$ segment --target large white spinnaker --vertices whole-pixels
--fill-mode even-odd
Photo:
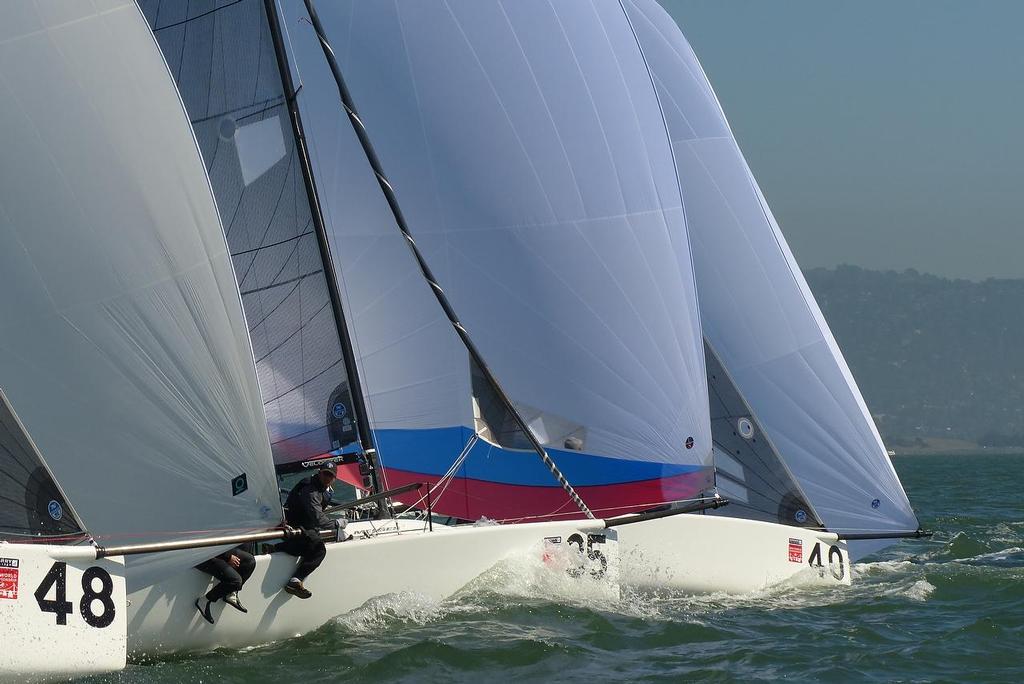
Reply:
[[[104,545],[210,536],[218,532],[263,529],[280,521],[281,513],[250,344],[217,210],[197,147],[170,74],[143,16],[132,0],[66,1],[41,3],[5,3],[0,11],[0,266],[0,384],[87,529]],[[140,586],[210,555],[210,549],[137,558],[129,564],[129,582]]]
[[[474,416],[468,354],[430,289],[395,222],[349,120],[342,115],[334,79],[300,2],[282,5],[286,25],[293,28],[289,45],[302,81],[299,102],[335,266],[335,275],[343,296],[371,423],[384,466],[402,467],[404,448],[391,440],[414,434],[417,451],[443,454],[447,461],[439,471],[447,470],[471,438]],[[320,2],[317,8],[333,39],[351,6]],[[420,246],[431,264],[444,254]],[[387,477],[390,487],[402,483],[401,477]],[[412,468],[419,476],[431,474],[426,467]],[[455,510],[449,513],[470,518],[469,510]],[[454,500],[457,489],[446,496],[442,506]]]
[[[693,52],[671,17],[653,0],[623,0],[655,81],[673,144],[693,251],[704,335],[828,528],[839,532],[916,530],[919,525],[854,379],[740,151],[712,89]]]
[[[702,347],[688,243],[673,161],[655,91],[626,17],[617,1],[568,5],[546,2],[320,3],[321,16],[359,112],[420,249],[485,360],[564,473],[592,507],[611,506],[632,486],[633,503],[661,504],[674,481],[691,496],[710,483],[710,435]],[[434,403],[387,403],[406,415],[382,416],[381,389],[399,390],[413,383],[386,371],[376,373],[369,355],[402,345],[428,387],[455,377],[464,397],[472,379],[465,352],[444,349],[450,339],[438,317],[411,310],[412,300],[389,314],[419,322],[403,338],[392,325],[362,326],[359,318],[407,287],[421,287],[418,298],[429,297],[395,238],[378,238],[343,213],[362,215],[383,204],[377,197],[355,200],[356,210],[331,195],[338,182],[323,192],[334,223],[349,226],[336,232],[343,280],[354,316],[354,327],[376,427],[391,422],[404,428],[444,415]],[[552,481],[533,481],[521,469],[500,468],[508,453],[465,462],[464,476],[498,485],[488,492],[490,506]],[[458,453],[457,447],[433,462],[413,443],[403,459],[378,435],[382,458],[391,474],[400,458],[405,470],[444,469]],[[393,266],[374,270],[364,263],[365,285],[356,282],[361,270],[345,270],[345,232],[360,234],[347,251],[395,259]],[[319,165],[345,165],[351,157],[324,151],[315,126],[325,117],[305,116]],[[439,371],[425,378],[425,353],[445,361]],[[300,56],[308,97],[313,87]],[[414,336],[432,341],[417,352]],[[459,428],[471,426],[464,408]]]

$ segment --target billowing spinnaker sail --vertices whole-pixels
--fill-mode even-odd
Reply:
[[[0,384],[88,530],[103,544],[204,536],[216,531],[261,529],[278,523],[281,513],[246,327],[213,196],[174,84],[142,14],[131,0],[84,3],[70,0],[52,3],[6,3],[0,11],[0,124],[4,149],[0,162]],[[140,559],[130,577],[140,585],[209,554],[209,549]]]
[[[321,3],[322,17],[360,113],[417,243],[485,359],[562,470],[592,508],[618,504],[653,504],[698,493],[709,481],[710,439],[701,340],[686,231],[671,152],[653,85],[619,3],[487,2]],[[406,289],[418,287],[417,302],[429,299],[396,232],[387,238],[376,196],[344,204],[336,183],[324,185],[339,248],[342,280],[349,298],[375,426],[425,434],[429,422],[461,417],[461,423],[433,424],[439,440],[446,430],[473,430],[465,403],[455,406],[471,384],[468,363],[433,306],[421,314],[401,306],[390,313],[415,317],[419,326],[386,325],[383,307],[372,330],[359,319]],[[532,453],[506,449],[499,455],[465,460],[465,477],[508,487],[555,485]],[[433,343],[425,352],[410,351],[414,382],[427,381],[404,396],[438,386],[437,402],[456,396],[452,411],[439,410],[433,399],[399,408],[399,398],[411,382],[372,369],[372,354],[400,344],[411,350],[420,332]],[[409,438],[407,447],[388,449],[389,433],[377,437],[393,485],[395,471],[442,473],[458,453]],[[353,161],[351,140],[334,125],[323,125],[337,150],[326,150],[317,126],[327,118],[315,113],[305,116],[320,168],[333,165],[335,178],[353,175],[372,182],[364,170],[338,169]],[[355,282],[360,270],[347,270],[345,251],[389,260],[377,281]],[[349,216],[372,213],[381,231],[349,227]],[[307,99],[312,97],[311,63],[298,46]],[[429,354],[444,361],[439,371],[425,377],[422,359]],[[346,232],[359,235],[363,245],[346,249]],[[321,98],[322,105],[336,115],[338,102]],[[395,412],[381,416],[381,396]],[[536,472],[519,465],[533,460]]]
[[[672,20],[653,0],[625,0],[629,15],[655,79],[672,138],[692,245],[705,335],[827,527],[838,531],[915,530],[919,526],[853,377],[737,145],[714,94],[692,50]]]
[[[297,148],[263,0],[241,0],[214,7],[207,3],[145,1],[140,3],[177,82],[209,174],[230,249],[252,341],[275,462],[279,466],[295,465],[358,441],[339,336]]]

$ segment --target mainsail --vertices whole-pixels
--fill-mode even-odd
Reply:
[[[208,171],[230,249],[252,341],[274,457],[279,468],[296,467],[326,453],[358,446],[359,435],[339,332],[302,169],[303,161],[295,139],[264,0],[245,0],[211,3],[144,0],[140,3],[176,79]]]
[[[701,340],[688,244],[675,169],[650,77],[622,9],[613,1],[571,7],[555,3],[345,3],[321,4],[322,17],[360,112],[422,253],[490,366],[560,468],[591,508],[617,511],[693,496],[710,484],[710,434]],[[460,517],[550,515],[565,498],[534,454],[502,435],[504,420],[492,416],[465,352],[432,301],[353,142],[338,120],[339,101],[327,97],[314,35],[294,40],[305,86],[301,101],[338,257],[337,275],[347,296],[380,454],[392,486],[398,478],[435,478],[447,470],[468,442],[472,448],[447,496],[461,505]]]
[[[671,18],[652,0],[623,0],[656,83],[672,140],[691,238],[705,336],[824,523],[834,531],[914,531],[919,525],[852,375],[738,147],[719,104],[691,48]]]
[[[5,136],[0,170],[0,385],[90,534],[103,544],[210,536],[214,532],[266,529],[282,519],[247,331],[212,193],[174,84],[142,14],[131,0],[85,3],[69,1],[49,3],[7,3],[0,12],[0,126]],[[210,554],[209,549],[141,558],[128,569],[136,587]]]
[[[754,519],[783,524],[812,527],[822,526],[813,509],[781,458],[713,350],[705,344],[716,482],[718,492],[730,501],[730,507],[714,510],[707,513]]]

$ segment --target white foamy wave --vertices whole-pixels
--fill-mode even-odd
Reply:
[[[923,577],[912,581],[908,580],[883,584],[876,584],[865,587],[865,590],[879,597],[906,599],[917,602],[925,602],[935,590],[935,586]]]
[[[1005,560],[1019,554],[1024,554],[1024,548],[1018,547],[1014,547],[1006,549],[982,554],[966,558],[955,560],[958,562],[996,560],[994,561]]]
[[[606,567],[602,561],[586,559],[580,564],[578,553],[570,548],[552,547],[541,552],[537,549],[509,557],[470,583],[456,595],[456,599],[465,599],[478,593],[520,602],[524,599],[536,599],[600,609],[618,604],[619,588],[615,579],[616,571],[614,566]]]
[[[908,560],[885,560],[887,561],[867,562],[863,562],[852,564],[852,581],[862,580],[870,578],[878,578],[886,575],[899,574],[905,574],[912,570],[921,568],[920,566]]]
[[[373,598],[357,609],[339,617],[335,621],[340,627],[357,634],[371,633],[396,624],[408,624],[423,625],[442,618],[447,614],[444,604],[422,594],[411,592],[403,592]]]
[[[922,602],[927,600],[930,595],[935,591],[936,587],[924,578],[915,582],[903,591],[903,595],[913,600]]]

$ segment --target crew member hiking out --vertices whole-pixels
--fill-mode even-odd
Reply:
[[[220,599],[242,613],[248,612],[239,599],[238,592],[254,571],[256,563],[254,556],[239,547],[227,551],[196,566],[196,569],[213,576],[218,582],[205,596],[196,599],[195,604],[197,610],[208,623],[213,624],[214,620],[210,606]],[[201,605],[205,598],[205,606]]]
[[[310,598],[312,594],[303,584],[304,580],[320,565],[326,555],[326,547],[319,535],[318,529],[337,527],[339,541],[344,538],[344,520],[336,521],[325,514],[324,509],[327,504],[327,490],[337,477],[333,468],[323,468],[313,475],[302,480],[294,486],[286,500],[286,521],[290,527],[302,529],[303,535],[287,539],[278,547],[280,550],[300,558],[298,566],[284,588],[286,592],[304,599]]]

